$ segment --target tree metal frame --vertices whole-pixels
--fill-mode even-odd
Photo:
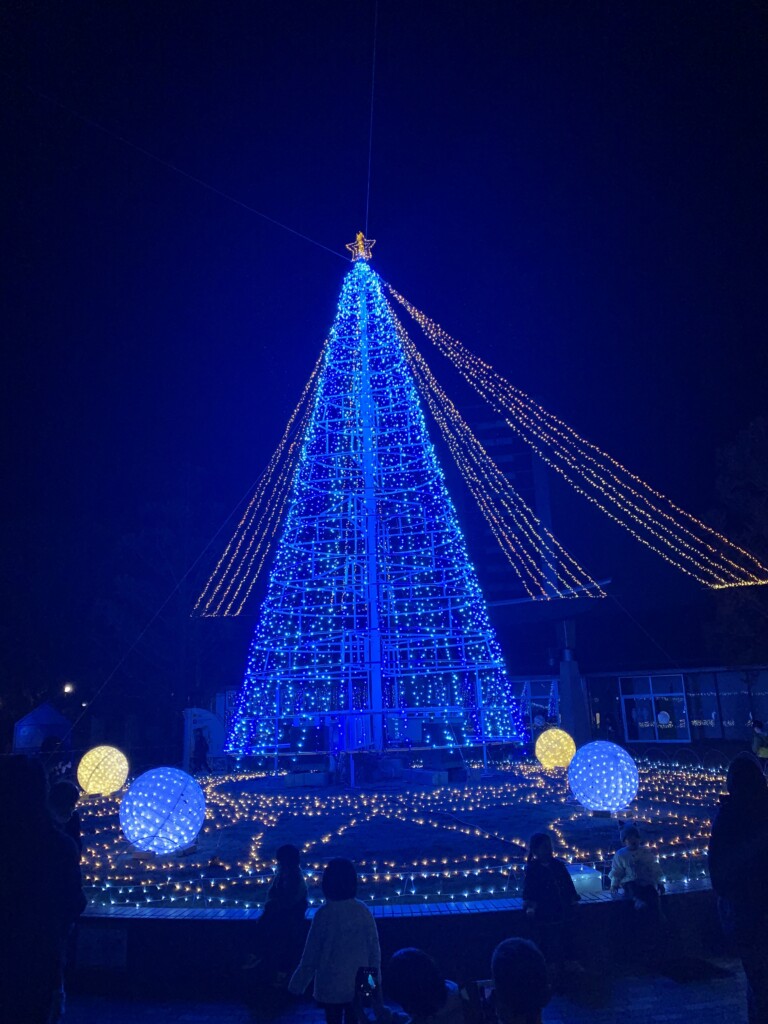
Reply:
[[[416,387],[378,276],[361,250],[347,274],[304,431],[284,521],[226,746],[233,755],[271,755],[313,747],[335,751],[466,745],[498,741],[522,742],[524,731],[517,704],[513,698],[500,649],[439,463],[428,435]]]

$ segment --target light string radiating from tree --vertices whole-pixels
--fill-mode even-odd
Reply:
[[[284,518],[285,507],[296,470],[298,456],[311,416],[318,381],[327,350],[327,340],[287,424],[283,435],[228,545],[207,582],[195,606],[195,611],[204,616],[236,616],[242,612],[268,556],[274,536]]]
[[[581,437],[569,426],[536,403],[419,310],[388,284],[389,292],[407,311],[442,354],[446,356],[475,391],[505,417],[507,423],[549,466],[555,470],[578,492],[642,543],[681,571],[712,589],[768,583],[768,570],[754,556],[672,502],[595,445]]]
[[[583,593],[590,597],[604,597],[604,592],[542,523],[498,467],[437,381],[428,365],[392,310],[392,316],[418,386],[470,491],[507,559],[530,598],[575,597]]]

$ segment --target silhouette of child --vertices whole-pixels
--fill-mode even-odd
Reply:
[[[296,995],[302,994],[310,982],[314,982],[313,995],[324,1010],[327,1024],[355,1024],[356,1013],[354,1004],[361,972],[375,984],[379,985],[381,955],[376,923],[368,907],[356,898],[357,876],[353,862],[343,858],[333,858],[327,865],[323,875],[322,887],[326,902],[318,910],[313,920],[300,963],[290,980],[289,991]]]
[[[389,964],[387,972],[387,995],[401,1005],[406,1015],[396,1012],[386,1012],[378,1018],[386,1024],[463,1024],[465,1017],[465,1005],[456,983],[445,979],[432,958],[424,951],[414,948],[404,948],[394,954]]]
[[[510,938],[499,944],[493,952],[491,967],[494,990],[493,998],[498,1024],[541,1024],[543,1007],[548,1003],[550,996],[545,959],[534,943],[522,938]]]

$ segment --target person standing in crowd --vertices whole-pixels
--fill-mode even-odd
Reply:
[[[312,981],[314,998],[324,1009],[327,1024],[356,1024],[355,998],[363,984],[378,988],[380,981],[381,954],[375,921],[369,909],[357,898],[357,874],[352,862],[343,858],[331,859],[323,872],[322,887],[326,902],[317,911],[312,922],[300,963],[290,980],[289,991],[296,995],[301,995]]]
[[[547,832],[540,832],[531,837],[523,884],[523,907],[534,929],[534,937],[549,966],[553,983],[556,987],[562,984],[566,963],[573,960],[572,951],[573,909],[580,898],[565,864],[554,857],[551,837]]]
[[[388,1024],[465,1024],[465,1003],[455,982],[444,979],[435,962],[426,952],[415,948],[404,948],[395,953],[389,963],[387,971],[387,995],[397,1002],[405,1012],[405,1016],[393,1013],[386,1018]]]
[[[47,806],[47,784],[43,765],[36,759],[15,755],[0,758],[0,963],[0,1020],[15,1024],[49,1024],[58,1020],[63,1010],[63,958],[67,935],[86,904],[81,884],[79,853],[72,839],[53,825]]]
[[[210,771],[208,760],[209,745],[202,728],[197,727],[194,731],[194,736],[192,756],[192,773],[196,774]]]
[[[496,1014],[499,1024],[542,1024],[542,1012],[550,997],[546,965],[543,955],[533,942],[520,938],[510,938],[499,944],[493,952],[491,969],[494,988],[493,999]]]
[[[306,935],[305,915],[308,905],[308,895],[306,883],[300,865],[300,851],[295,845],[285,844],[276,850],[277,871],[269,890],[260,923],[260,952],[268,966],[268,974],[284,985],[287,973],[296,967]]]
[[[748,1017],[750,1024],[768,1024],[768,785],[759,764],[752,754],[745,753],[736,757],[730,764],[727,775],[727,795],[722,797],[713,825],[709,849],[709,869],[712,885],[718,897],[718,908],[723,930],[735,946],[743,965],[748,987]]]

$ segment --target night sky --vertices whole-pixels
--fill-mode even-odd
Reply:
[[[116,580],[141,571],[126,558],[126,536],[158,525],[153,508],[192,507],[186,548],[171,576],[201,551],[258,475],[275,446],[332,321],[345,265],[345,245],[366,220],[374,2],[55,3],[9,0],[1,16],[2,153],[5,490],[2,555],[4,600],[0,678],[7,714],[17,713],[16,690],[35,700],[71,677],[92,696],[125,652],[131,627],[107,640],[97,609],[115,599]],[[758,2],[467,3],[379,0],[368,235],[377,239],[374,268],[411,301],[553,412],[697,516],[717,517],[716,454],[764,411],[768,158],[768,14]],[[669,622],[690,622],[704,607],[699,589],[634,545],[617,527],[554,487],[554,528],[592,575],[614,579],[613,592],[632,619],[610,601],[584,628],[580,659],[587,667],[670,660],[707,656]],[[228,681],[244,661],[251,622],[236,627],[218,679],[176,696],[181,705]],[[546,671],[546,642],[525,628],[509,669]],[[118,673],[98,700],[149,677],[134,666],[132,677]],[[209,571],[223,545],[215,540],[197,568]],[[313,244],[249,211],[249,207],[321,244]],[[161,600],[151,592],[145,604],[148,618]],[[609,621],[612,646],[599,639]]]

